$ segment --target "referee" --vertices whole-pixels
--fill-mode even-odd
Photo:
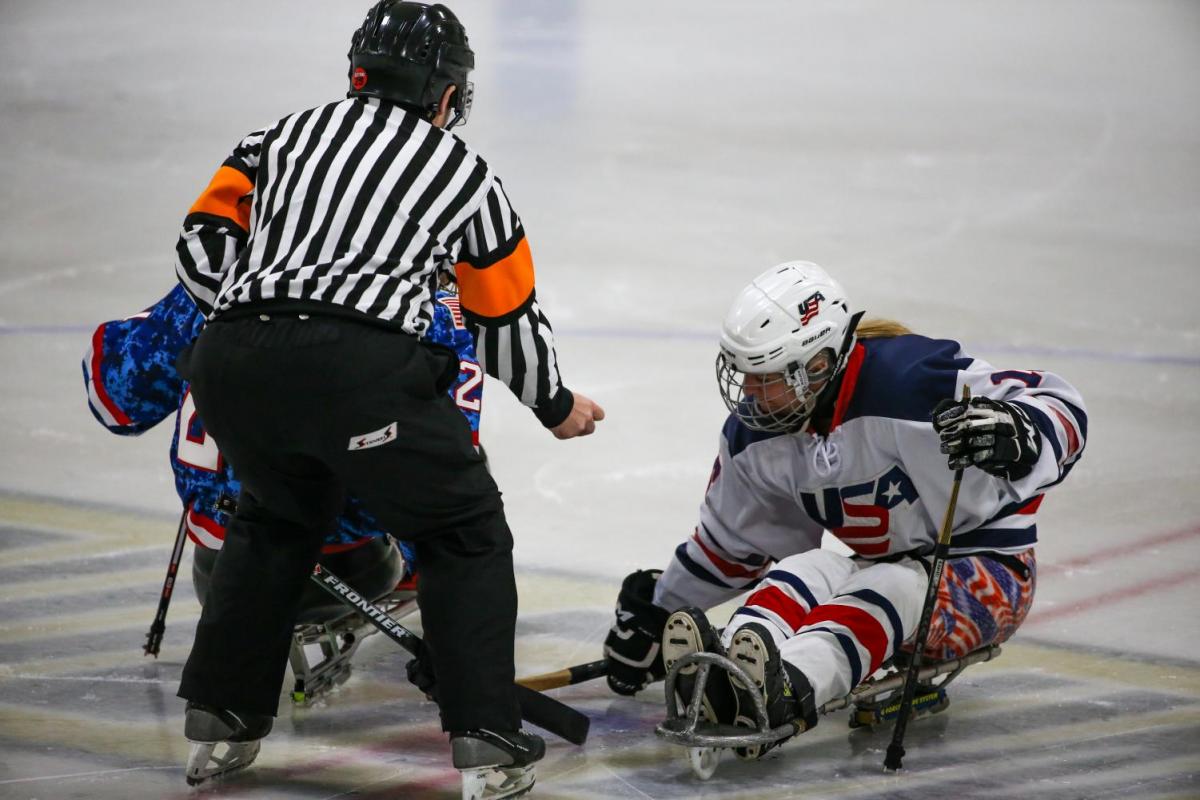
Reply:
[[[472,443],[468,424],[445,392],[460,369],[454,352],[422,343],[441,271],[452,273],[486,373],[505,383],[560,440],[590,434],[605,414],[596,403],[562,386],[549,322],[537,303],[530,250],[522,224],[493,169],[449,130],[469,116],[474,59],[463,26],[445,6],[380,0],[351,39],[348,98],[288,116],[242,139],[188,213],[177,247],[177,275],[208,318],[208,326],[179,362],[206,425],[243,484],[237,512],[226,534],[178,694],[189,702],[185,732],[194,743],[254,742],[266,735],[275,716],[299,598],[348,491],[361,498],[386,528],[413,542],[420,567],[419,604],[436,680],[443,729],[450,733],[457,768],[498,756],[519,767],[541,758],[542,741],[523,730],[513,686],[516,597],[509,532],[499,492]],[[202,780],[230,768],[189,763],[189,776]]]

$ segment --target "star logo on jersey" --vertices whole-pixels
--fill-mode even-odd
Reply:
[[[896,498],[901,496],[901,494],[899,483],[895,482],[889,482],[886,489],[880,493],[880,496],[888,501],[889,507],[895,504]]]
[[[877,478],[846,486],[829,487],[814,491],[802,491],[800,495],[801,503],[809,516],[860,555],[877,556],[888,553],[892,513],[903,506],[910,506],[920,498],[915,485],[900,465],[894,465]]]

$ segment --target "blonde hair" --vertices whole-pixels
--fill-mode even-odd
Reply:
[[[898,336],[905,336],[912,332],[908,326],[893,319],[880,319],[868,318],[860,322],[854,331],[854,335],[861,339],[886,339]]]
[[[879,318],[868,318],[860,321],[855,332],[858,339],[892,338],[898,336],[911,334],[914,332],[901,323],[894,320]]]

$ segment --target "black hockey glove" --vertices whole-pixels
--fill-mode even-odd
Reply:
[[[1014,481],[1029,476],[1041,453],[1040,436],[1027,411],[1018,404],[994,400],[984,397],[974,397],[967,403],[947,399],[939,402],[932,412],[933,424],[941,439],[941,452],[948,455],[948,468],[955,470],[973,465],[994,476]]]
[[[432,662],[432,655],[427,646],[422,644],[419,654],[406,663],[406,673],[409,681],[425,695],[426,699],[437,702],[437,684]]]
[[[665,674],[660,645],[668,614],[665,610],[654,605],[652,601],[655,584],[662,574],[662,570],[641,570],[628,575],[623,582],[616,604],[616,621],[605,640],[604,647],[608,685],[615,693],[632,696],[651,682],[663,678]]]

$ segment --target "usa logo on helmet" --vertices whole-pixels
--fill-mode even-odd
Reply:
[[[819,290],[807,298],[799,305],[800,321],[802,327],[807,325],[819,312],[819,304],[826,299]]]
[[[360,90],[367,84],[368,76],[366,70],[361,67],[358,67],[354,69],[352,76],[352,85],[355,90]]]

